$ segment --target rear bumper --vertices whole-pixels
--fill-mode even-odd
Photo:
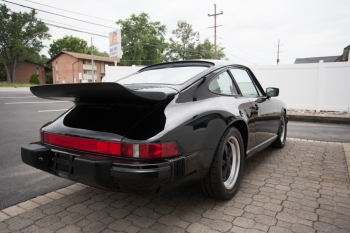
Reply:
[[[201,153],[197,153],[186,156],[181,156],[174,159],[169,159],[156,162],[142,161],[124,161],[108,157],[84,154],[80,155],[64,152],[54,150],[38,144],[30,144],[21,148],[21,153],[22,161],[27,164],[36,168],[64,178],[72,180],[89,185],[94,187],[118,191],[157,192],[166,187],[181,183],[183,183],[178,181],[185,181],[189,179],[200,179],[204,177],[206,173],[203,164]]]

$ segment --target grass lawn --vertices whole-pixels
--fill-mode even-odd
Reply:
[[[36,84],[24,84],[8,83],[0,83],[0,87],[16,87],[14,88],[21,87],[27,87],[36,86]]]

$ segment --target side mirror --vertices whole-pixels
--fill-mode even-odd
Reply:
[[[269,97],[277,97],[279,94],[279,88],[269,87],[267,88],[266,89],[266,95]]]

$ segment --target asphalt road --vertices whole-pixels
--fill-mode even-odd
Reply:
[[[4,208],[35,197],[42,194],[64,187],[73,183],[64,179],[57,177],[25,165],[21,160],[20,151],[20,146],[39,140],[39,128],[45,123],[55,118],[73,105],[71,102],[56,102],[37,98],[32,95],[28,88],[0,88],[0,209]]]
[[[0,88],[0,210],[35,197],[69,185],[73,183],[69,181],[49,174],[33,168],[22,163],[20,155],[20,146],[39,140],[39,128],[47,122],[54,119],[74,104],[67,102],[60,102],[40,99],[33,96],[30,92],[28,88]],[[322,124],[294,122],[289,122],[288,127],[288,137],[327,141],[331,141],[350,142],[350,125]]]
[[[300,122],[290,121],[288,124],[287,137],[293,138],[297,138],[313,140],[319,141],[342,142],[350,143],[350,124],[340,124],[318,123]]]

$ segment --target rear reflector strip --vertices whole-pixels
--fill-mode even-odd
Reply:
[[[61,147],[96,153],[114,156],[119,156],[133,158],[162,158],[171,157],[175,156],[180,155],[177,144],[176,142],[159,143],[141,144],[135,144],[112,142],[95,140],[61,135],[54,134],[43,132],[42,137],[43,142],[49,144]]]

